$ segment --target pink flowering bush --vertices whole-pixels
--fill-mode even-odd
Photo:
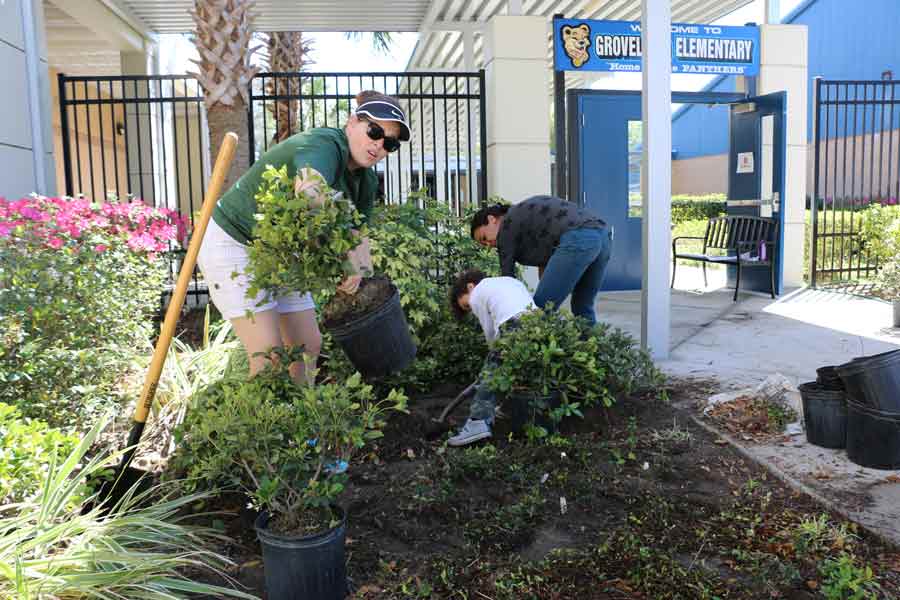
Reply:
[[[188,221],[173,210],[153,208],[139,201],[98,203],[82,198],[52,198],[34,196],[14,201],[0,200],[0,396],[0,400],[17,406],[25,416],[40,418],[55,426],[89,425],[95,413],[120,399],[123,376],[139,353],[144,353],[152,333],[152,317],[159,309],[169,252],[184,242],[188,234]]]

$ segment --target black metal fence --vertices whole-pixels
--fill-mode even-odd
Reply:
[[[486,199],[486,115],[484,71],[467,73],[427,72],[407,73],[259,73],[252,82],[249,128],[251,156],[257,158],[270,147],[287,136],[314,127],[342,127],[355,108],[355,96],[359,91],[370,89],[398,97],[410,123],[411,140],[375,167],[380,179],[380,191],[385,203],[403,202],[410,192],[426,188],[430,196],[448,204],[459,215],[467,205]]]
[[[403,202],[410,193],[426,187],[429,194],[461,214],[467,205],[486,198],[486,115],[484,72],[466,73],[261,73],[251,83],[251,104],[249,108],[249,140],[252,160],[285,136],[317,126],[342,127],[355,107],[355,94],[368,88],[398,97],[410,121],[412,139],[376,167],[384,202]],[[57,79],[60,123],[58,187],[71,197],[81,194],[94,200],[139,198],[152,206],[165,207],[193,216],[200,207],[210,172],[208,135],[202,88],[191,75],[111,76],[68,76],[60,74]],[[188,295],[201,304],[208,293],[196,275]],[[177,275],[178,261],[173,261],[171,275]]]
[[[113,196],[120,200],[138,198],[150,205],[177,210],[191,218],[200,207],[209,175],[208,140],[202,90],[194,77],[188,75],[116,76],[67,76],[61,73],[57,79],[60,116],[60,137],[62,164],[59,186],[68,196],[83,195],[95,201],[103,201]],[[196,278],[188,293],[192,297],[205,296],[206,292]],[[171,275],[175,277],[178,261],[173,261]]]
[[[862,210],[873,204],[895,205],[900,196],[900,110],[894,111],[900,102],[900,81],[831,81],[816,79],[814,89],[814,164],[812,200],[810,204],[812,236],[810,279],[813,286],[831,283],[857,282],[872,277],[878,270],[877,261],[869,255],[861,237]]]

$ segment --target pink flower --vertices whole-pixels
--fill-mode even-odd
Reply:
[[[105,252],[108,248],[108,246],[101,244],[99,244],[94,246],[94,251],[100,253]]]
[[[53,249],[57,249],[61,248],[64,244],[64,239],[57,237],[55,237],[48,240],[47,244]]]

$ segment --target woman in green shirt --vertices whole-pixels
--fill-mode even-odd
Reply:
[[[262,292],[257,298],[246,298],[248,282],[245,272],[248,262],[247,246],[252,240],[257,209],[255,196],[262,180],[262,174],[269,165],[279,168],[286,165],[299,184],[315,185],[319,175],[331,187],[353,201],[358,211],[367,219],[374,204],[379,181],[373,167],[411,137],[404,112],[395,98],[372,91],[363,91],[356,96],[357,108],[343,129],[317,128],[289,137],[263,154],[218,201],[199,253],[198,262],[208,285],[211,299],[224,317],[230,320],[249,357],[251,376],[263,368],[267,360],[262,353],[279,346],[302,346],[315,359],[321,348],[321,336],[316,319],[315,306],[309,293],[295,293],[276,298]],[[359,271],[371,267],[368,240],[364,240],[348,257]],[[362,276],[352,274],[338,288],[344,292],[355,293]],[[296,364],[291,367],[292,376],[299,382],[304,379],[304,365]],[[246,317],[248,309],[254,318]]]

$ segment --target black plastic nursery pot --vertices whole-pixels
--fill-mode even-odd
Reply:
[[[848,398],[861,405],[869,406],[878,410],[893,412],[900,412],[900,349],[876,355],[856,358],[847,363],[838,366],[837,371],[844,383]]]
[[[843,391],[845,389],[843,381],[837,371],[837,366],[824,366],[816,369],[817,375],[816,381],[823,389],[832,390],[839,390]]]
[[[379,307],[373,311],[353,321],[338,326],[326,328],[343,350],[354,367],[365,377],[380,377],[402,370],[412,362],[416,355],[416,347],[411,336],[405,315],[400,304],[399,292],[395,289],[393,295]]]
[[[870,468],[891,470],[900,468],[900,412],[880,411],[848,400],[847,441],[846,445],[848,458],[858,465]]]
[[[329,531],[309,536],[288,537],[273,533],[268,529],[269,513],[263,512],[258,516],[254,525],[262,548],[267,596],[268,600],[343,600],[348,593],[345,557],[346,513],[338,507],[333,507],[341,516],[340,524]]]
[[[558,392],[547,396],[539,396],[532,394],[519,392],[508,394],[499,398],[503,412],[508,416],[510,430],[514,433],[519,434],[524,433],[527,425],[533,425],[542,427],[553,432],[557,427],[548,416],[547,412],[559,406],[561,401]]]
[[[824,448],[837,449],[844,448],[846,444],[847,420],[847,403],[845,393],[840,390],[833,390],[827,389],[817,382],[810,382],[799,385],[802,400],[804,423],[807,438],[810,443]]]

